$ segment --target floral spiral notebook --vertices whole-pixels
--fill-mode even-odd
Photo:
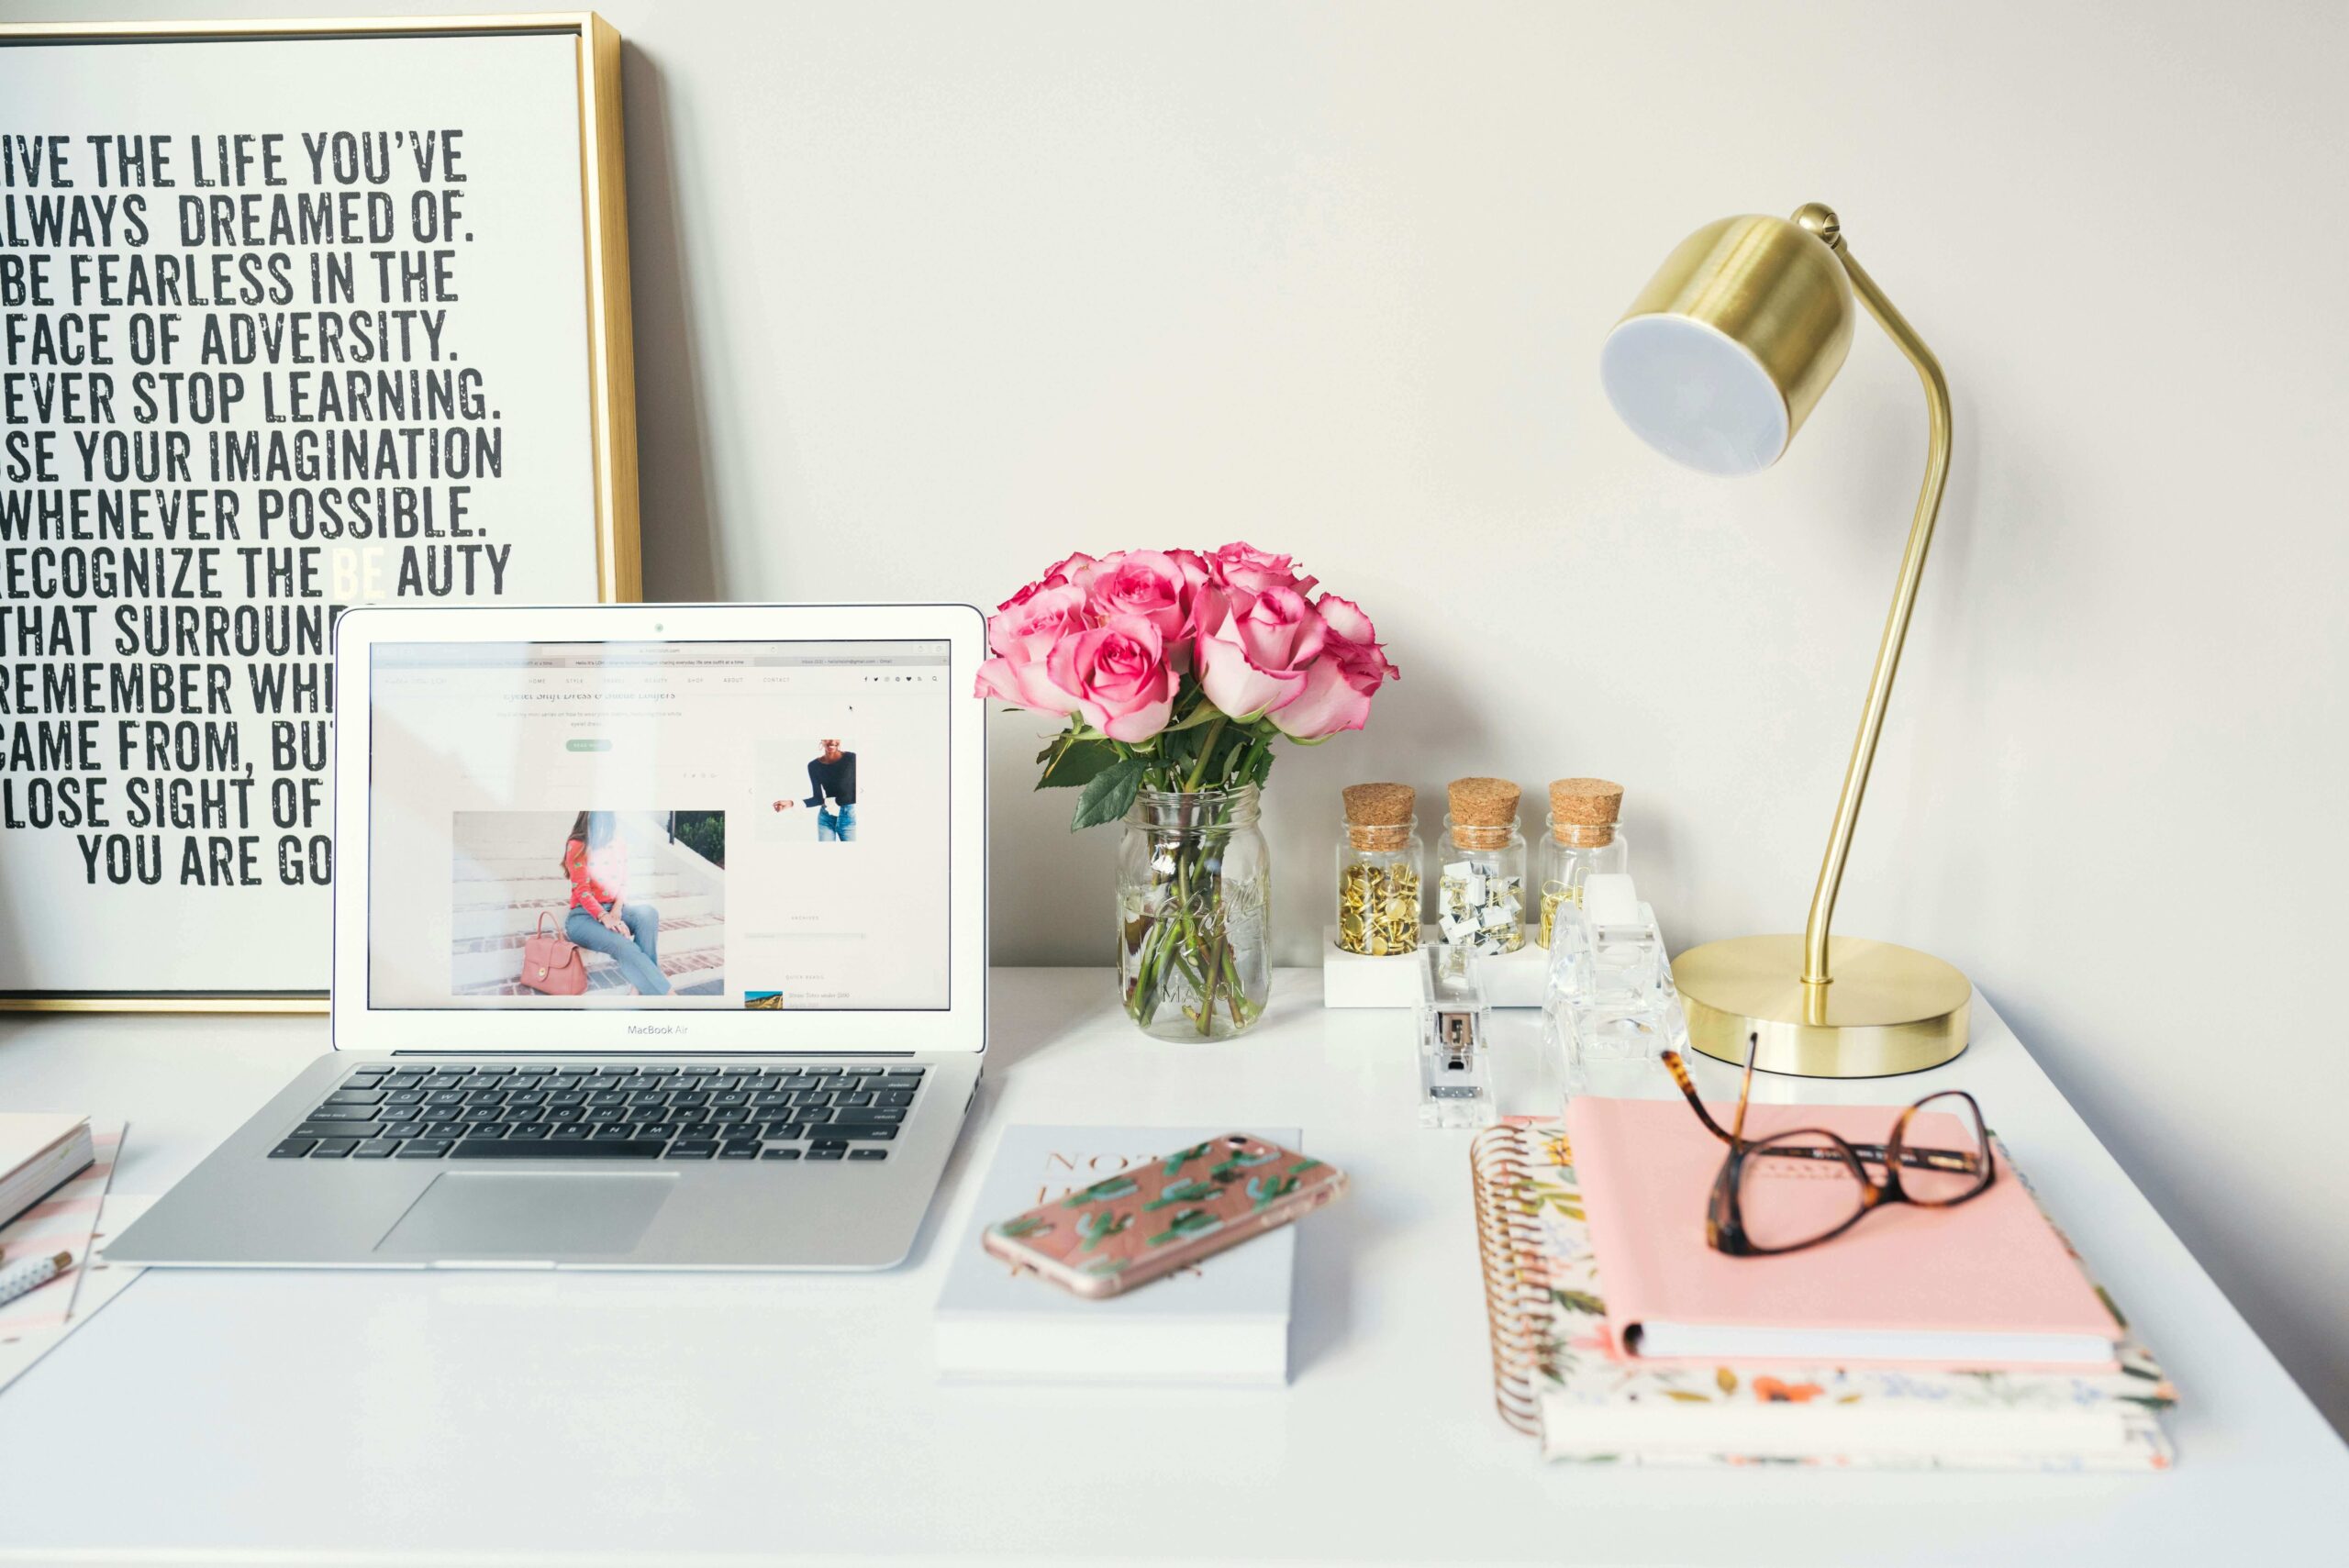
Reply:
[[[1477,1225],[1491,1325],[1497,1407],[1509,1425],[1542,1440],[1545,1458],[1576,1462],[1680,1465],[1788,1463],[1849,1467],[2085,1470],[2167,1468],[2174,1455],[2157,1417],[2176,1395],[2151,1354],[2132,1335],[2124,1340],[2115,1371],[2086,1373],[1911,1371],[1879,1364],[1862,1367],[1622,1362],[1608,1352],[1604,1296],[1567,1138],[1558,1123],[1520,1121],[1487,1129],[1472,1146]]]

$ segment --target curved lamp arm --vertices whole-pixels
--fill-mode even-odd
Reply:
[[[1929,412],[1929,448],[1925,475],[1867,694],[1861,724],[1841,790],[1832,829],[1810,906],[1805,931],[1803,982],[1814,1011],[1824,1007],[1823,987],[1832,981],[1829,962],[1830,930],[1834,906],[1945,486],[1951,450],[1952,418],[1947,385],[1936,358],[1846,249],[1832,212],[1813,205],[1795,214],[1795,220],[1828,244],[1842,262],[1860,300],[1917,371],[1923,384]]]

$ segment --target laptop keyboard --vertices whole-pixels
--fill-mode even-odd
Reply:
[[[355,1068],[270,1154],[272,1159],[883,1161],[919,1095],[926,1069],[836,1065],[682,1066],[541,1066],[382,1063]]]

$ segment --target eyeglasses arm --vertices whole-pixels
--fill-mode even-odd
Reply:
[[[1667,1049],[1662,1052],[1662,1059],[1671,1075],[1704,1127],[1717,1138],[1733,1146],[1737,1141],[1731,1132],[1720,1126],[1706,1109],[1683,1060],[1676,1051]]]
[[[1707,1109],[1678,1051],[1667,1049],[1660,1054],[1665,1066],[1702,1125],[1721,1141],[1737,1147],[1742,1141],[1737,1135],[1719,1125]],[[1980,1156],[1975,1152],[1902,1145],[1898,1163],[1909,1168],[1934,1169],[1976,1173],[1983,1168]],[[1753,1153],[1770,1157],[1842,1161],[1841,1150],[1803,1145],[1746,1146]],[[1871,1143],[1850,1145],[1851,1152],[1864,1162],[1885,1164],[1892,1162],[1887,1145]]]

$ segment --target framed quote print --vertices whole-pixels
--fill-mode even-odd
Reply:
[[[640,590],[617,33],[592,14],[431,20],[0,26],[0,1007],[318,1011],[329,979],[332,625],[347,606],[631,601]]]

